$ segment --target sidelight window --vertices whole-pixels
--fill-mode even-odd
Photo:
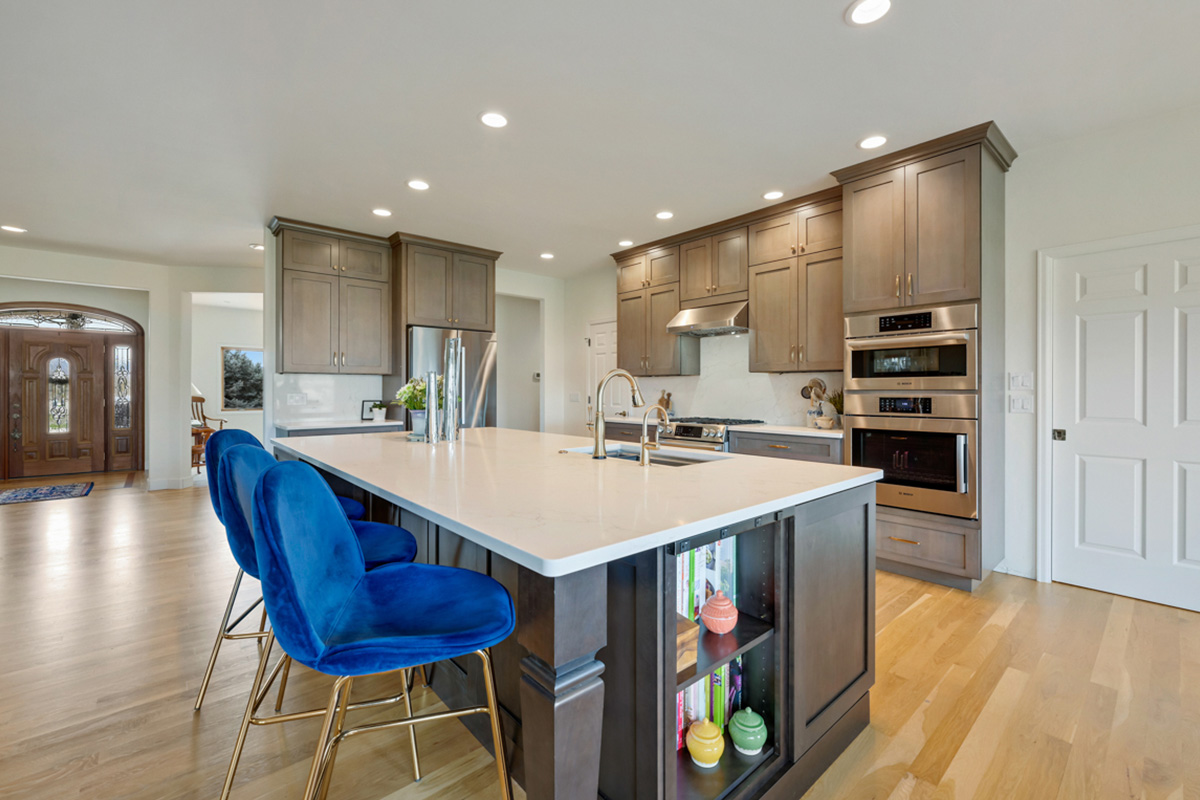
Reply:
[[[113,416],[113,429],[128,429],[132,427],[132,399],[131,395],[132,377],[132,347],[128,345],[115,345],[113,349],[113,395],[114,399]]]
[[[70,429],[70,363],[64,358],[52,358],[47,364],[47,385],[49,430],[49,434],[59,434],[68,433]]]

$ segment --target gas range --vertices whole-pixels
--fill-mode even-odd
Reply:
[[[665,445],[674,446],[695,447],[713,450],[726,450],[729,427],[736,425],[762,424],[763,420],[702,417],[684,417],[675,419],[660,427],[659,441]]]

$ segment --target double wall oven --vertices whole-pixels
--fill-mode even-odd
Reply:
[[[978,519],[978,447],[979,419],[977,330],[978,306],[970,304],[905,313],[872,314],[846,318],[845,405],[845,459],[851,465],[881,469],[885,475],[877,485],[877,502],[881,505],[970,519]]]

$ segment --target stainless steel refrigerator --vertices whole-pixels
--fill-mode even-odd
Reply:
[[[463,399],[461,427],[496,427],[496,361],[497,341],[495,333],[423,327],[410,327],[408,331],[408,377],[420,377],[432,371],[442,374],[444,370],[444,352],[446,340],[453,337],[461,337],[465,355],[462,373],[463,379],[460,395]]]

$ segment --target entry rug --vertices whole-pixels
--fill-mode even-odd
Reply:
[[[0,491],[0,505],[80,497],[88,495],[94,486],[93,482],[12,489]]]

